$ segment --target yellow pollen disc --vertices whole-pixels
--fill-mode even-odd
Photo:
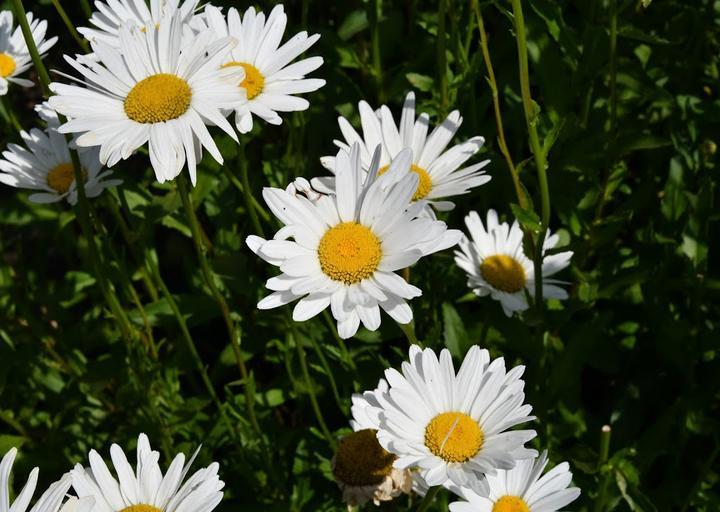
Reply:
[[[492,512],[530,512],[530,510],[526,503],[520,498],[518,497],[506,495],[502,497],[496,501],[493,507]]]
[[[510,293],[515,293],[521,291],[525,285],[526,281],[526,277],[524,269],[520,263],[512,257],[505,255],[494,255],[484,259],[480,267],[480,272],[482,276],[490,285],[499,290]]]
[[[188,110],[192,97],[191,87],[183,79],[171,74],[161,73],[146,78],[137,83],[128,94],[124,102],[124,110],[129,118],[139,123],[149,124],[167,121],[178,118]]]
[[[16,63],[13,57],[5,53],[0,53],[0,76],[5,78],[11,75],[15,71],[16,67]]]
[[[265,79],[261,72],[254,66],[248,63],[235,61],[233,61],[222,65],[223,68],[233,66],[242,66],[245,72],[245,78],[240,84],[240,86],[246,89],[247,99],[250,100],[256,97],[262,92],[265,83]]]
[[[478,453],[483,444],[484,436],[478,423],[465,413],[457,412],[447,412],[435,416],[425,428],[425,445],[433,454],[448,462],[466,462]]]
[[[66,193],[69,189],[75,178],[74,167],[72,163],[64,163],[58,165],[49,171],[47,178],[47,182],[48,186],[60,194]],[[87,180],[87,173],[82,169],[82,174],[83,180]]]
[[[152,505],[144,504],[138,504],[136,505],[132,505],[121,510],[120,512],[162,512],[162,510]]]
[[[372,276],[381,261],[382,254],[381,243],[377,236],[368,228],[355,222],[346,222],[337,225],[327,231],[320,241],[318,249],[318,257],[322,271],[333,280],[342,282],[348,285],[357,283]]]
[[[386,476],[390,475],[396,457],[385,450],[378,442],[376,436],[376,431],[372,429],[365,429],[350,434],[341,440],[335,455],[334,475],[337,480],[347,485],[356,486],[377,485],[383,482]]]
[[[417,188],[412,198],[413,201],[417,201],[426,197],[430,192],[432,188],[432,181],[428,172],[424,169],[412,163],[411,167],[411,171],[418,175],[419,181]],[[388,169],[390,165],[386,165],[378,170],[378,176],[384,174]]]

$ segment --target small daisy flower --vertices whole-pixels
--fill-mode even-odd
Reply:
[[[10,82],[23,87],[30,87],[34,85],[32,81],[17,77],[32,67],[32,60],[20,27],[18,26],[13,32],[13,15],[11,11],[1,11],[0,16],[0,95],[7,94]],[[47,21],[34,19],[32,13],[28,12],[26,17],[31,29],[32,35],[41,57],[57,42],[58,38],[54,37],[46,40]]]
[[[69,121],[60,128],[60,132],[82,134],[75,140],[79,147],[100,147],[100,161],[110,167],[122,159],[126,159],[136,150],[148,142],[150,160],[158,181],[162,182],[176,178],[186,164],[193,184],[196,180],[196,164],[202,157],[202,146],[221,164],[223,159],[206,125],[216,125],[237,141],[236,133],[222,112],[242,101],[242,95],[234,84],[244,76],[241,68],[220,70],[220,64],[234,43],[230,38],[219,40],[208,29],[189,39],[182,39],[182,20],[177,12],[171,17],[162,18],[158,28],[151,26],[144,31],[126,24],[120,30],[121,51],[102,41],[91,43],[99,62],[82,61],[66,56],[66,61],[84,77],[86,87],[53,82],[51,89],[55,94],[49,101],[52,108],[68,117]]]
[[[556,512],[578,498],[581,492],[579,488],[569,486],[573,477],[567,462],[560,463],[541,477],[543,471],[548,463],[546,450],[539,458],[519,461],[516,467],[510,470],[499,470],[497,474],[488,476],[489,493],[487,497],[481,496],[469,489],[462,488],[461,496],[467,501],[459,501],[449,504],[450,512]]]
[[[0,183],[19,188],[39,191],[29,196],[29,200],[36,203],[52,203],[65,199],[73,206],[77,201],[77,191],[74,168],[65,136],[58,132],[59,121],[55,113],[45,103],[36,107],[39,115],[49,125],[46,130],[35,128],[28,132],[19,132],[25,146],[10,144],[0,160]],[[122,184],[122,180],[108,179],[113,173],[109,170],[102,171],[98,149],[82,149],[78,152],[81,165],[85,193],[88,198],[98,197],[104,189]]]
[[[177,11],[184,26],[198,26],[193,20],[198,4],[200,0],[150,0],[150,6],[146,5],[146,0],[108,0],[104,2],[97,0],[94,3],[96,10],[89,19],[94,28],[81,27],[77,29],[87,40],[93,42],[102,41],[116,48],[120,48],[120,35],[121,27],[125,24],[136,26],[142,31],[147,31],[148,26],[158,28],[162,19],[173,16]]]
[[[512,226],[498,221],[497,213],[493,210],[489,210],[487,216],[487,228],[482,222],[477,212],[470,212],[465,219],[470,235],[470,239],[464,238],[455,252],[455,262],[468,274],[468,285],[477,296],[490,296],[501,303],[503,310],[508,317],[515,313],[529,308],[525,293],[535,296],[535,277],[533,261],[525,255],[523,247],[523,233],[517,221],[513,222]],[[568,299],[568,293],[558,285],[566,283],[549,277],[569,266],[573,251],[566,251],[543,257],[542,271],[543,277],[543,298]],[[543,254],[557,245],[559,237],[548,232],[543,245]]]
[[[71,471],[72,485],[79,498],[92,497],[96,501],[92,512],[210,512],[222,501],[224,482],[219,479],[218,473],[219,465],[214,462],[208,467],[197,470],[193,475],[186,479],[188,473],[197,452],[191,457],[189,462],[185,465],[185,454],[177,454],[164,476],[158,463],[160,453],[151,449],[148,438],[145,434],[140,434],[137,445],[137,470],[130,465],[123,450],[116,444],[111,445],[110,452],[117,479],[113,475],[99,454],[94,450],[90,451],[89,456],[90,468],[84,468],[79,464]]]
[[[441,199],[468,193],[471,189],[483,185],[492,179],[483,170],[489,160],[461,168],[484,145],[484,138],[477,136],[445,150],[463,121],[458,110],[454,111],[428,135],[429,115],[422,112],[415,120],[415,97],[412,91],[406,97],[399,126],[395,122],[389,108],[384,105],[375,111],[364,101],[359,102],[359,107],[363,136],[359,135],[346,118],[340,116],[338,120],[344,141],[334,140],[336,146],[346,149],[354,143],[360,144],[363,168],[367,170],[374,150],[380,144],[381,152],[379,175],[386,171],[390,163],[403,149],[411,148],[414,156],[410,169],[420,178],[412,200],[424,200],[436,210],[445,211],[454,209],[454,203]],[[314,180],[313,184],[318,190],[331,192],[334,188],[334,177],[321,177]],[[322,157],[321,164],[335,175],[336,163],[334,157]]]
[[[319,34],[309,35],[304,31],[297,34],[284,44],[280,45],[288,19],[282,5],[276,5],[266,20],[263,12],[256,13],[254,7],[249,7],[242,18],[236,8],[229,8],[226,19],[217,7],[206,5],[205,18],[208,25],[220,37],[232,36],[240,41],[221,65],[225,67],[243,67],[246,77],[238,84],[246,94],[247,102],[239,102],[235,109],[237,129],[242,133],[247,133],[253,128],[253,114],[271,124],[278,125],[283,121],[277,112],[305,111],[310,105],[308,101],[294,95],[314,91],[325,85],[325,79],[304,78],[323,64],[323,57],[316,56],[300,60],[292,64],[290,62],[309,49],[320,38]]]
[[[9,483],[11,470],[18,451],[13,447],[5,454],[0,462],[0,512],[22,512],[26,511],[36,488],[39,471],[37,467],[32,470],[23,488],[12,503],[8,502],[11,493]],[[58,512],[65,496],[70,487],[71,481],[70,477],[67,473],[58,481],[50,485],[29,512]]]
[[[333,474],[343,494],[343,500],[350,506],[360,506],[372,500],[375,505],[391,500],[400,495],[411,491],[413,483],[412,474],[409,470],[397,469],[393,465],[397,457],[384,449],[379,443],[376,436],[379,423],[377,417],[372,417],[373,406],[377,406],[375,391],[352,395],[352,410],[353,418],[350,422],[354,432],[341,440],[332,462]],[[387,391],[387,383],[382,379],[376,391],[380,393]]]
[[[410,206],[410,201],[417,184],[417,175],[409,172],[410,152],[399,155],[389,173],[376,179],[377,158],[364,184],[358,145],[354,145],[349,154],[341,150],[337,157],[337,194],[330,196],[323,196],[313,202],[301,195],[296,195],[280,189],[266,188],[263,193],[266,203],[285,226],[269,241],[256,236],[247,237],[247,245],[260,257],[281,269],[282,274],[269,280],[266,285],[273,293],[258,303],[259,309],[270,309],[301,299],[293,310],[294,321],[308,320],[330,306],[341,337],[348,338],[355,334],[361,322],[367,329],[376,330],[380,325],[380,307],[401,325],[412,321],[412,311],[406,301],[421,295],[421,290],[409,284],[395,272],[416,263],[421,257],[453,246],[459,240],[457,230],[448,230],[445,223],[418,215],[425,206],[422,202]]]
[[[488,493],[484,476],[500,469],[512,469],[519,460],[537,456],[537,451],[525,448],[524,444],[536,436],[535,430],[507,430],[517,425],[532,420],[530,405],[524,404],[524,381],[520,379],[525,368],[521,366],[506,371],[503,357],[491,361],[487,350],[481,350],[476,346],[471,348],[456,375],[449,351],[444,348],[439,357],[430,349],[422,350],[414,344],[409,350],[409,362],[402,363],[401,372],[394,369],[386,370],[385,375],[389,388],[373,411],[379,418],[378,440],[385,449],[398,456],[395,468],[417,468],[419,475],[428,487],[451,484],[470,487],[483,496]]]

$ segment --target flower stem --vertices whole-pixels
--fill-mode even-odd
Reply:
[[[77,31],[75,27],[62,6],[60,0],[50,0],[70,33],[75,40],[81,48],[85,53],[89,53],[90,51],[89,45],[87,41],[83,39]]]
[[[91,8],[88,0],[80,0],[80,4],[84,13],[86,17],[90,18],[92,15],[92,10]]]
[[[380,21],[382,17],[382,0],[375,0],[369,3],[369,20],[371,28],[372,64],[377,86],[378,98],[381,104],[385,101],[384,82],[381,53],[380,28]]]
[[[231,183],[241,194],[245,195],[245,188],[238,178],[234,175],[230,168],[226,166],[222,166],[222,170],[226,175]],[[260,215],[265,222],[270,222],[270,216],[268,213],[257,200],[254,195],[250,194],[254,208],[258,215]]]
[[[439,0],[438,5],[437,44],[437,59],[439,82],[439,100],[438,116],[441,120],[446,116],[448,104],[448,90],[447,67],[446,44],[446,28],[447,0]]]
[[[44,97],[49,97],[51,93],[49,88],[50,78],[46,68],[43,64],[36,44],[32,35],[32,32],[26,17],[26,12],[23,5],[22,0],[11,0],[11,3],[25,40],[29,52],[39,77],[43,91]]]
[[[7,94],[2,96],[2,106],[4,110],[8,120],[12,125],[17,132],[24,131],[18,119],[13,106],[9,99],[9,95]]]
[[[410,345],[418,345],[422,347],[422,343],[418,339],[415,332],[415,324],[413,319],[407,324],[402,324],[398,322],[397,324],[402,331],[405,335]]]
[[[240,138],[239,147],[239,156],[242,185],[246,205],[246,209],[255,230],[258,235],[264,237],[264,231],[258,217],[256,210],[256,203],[253,202],[254,198],[249,182],[248,169],[248,164],[246,156],[244,141]]]
[[[309,340],[314,350],[327,377],[329,383],[337,406],[339,410],[345,412],[345,408],[341,399],[336,381],[321,347],[316,340],[309,336]]]
[[[609,425],[605,425],[601,429],[600,448],[598,460],[598,470],[601,476],[601,480],[597,496],[593,508],[594,512],[601,512],[606,509],[605,505],[607,497],[607,488],[609,484],[609,475],[604,467],[608,460],[611,434],[611,428]]]
[[[349,352],[345,343],[338,333],[337,327],[332,318],[327,310],[323,310],[322,315],[329,329],[337,343],[341,352],[343,359],[357,377],[357,367],[354,360]],[[359,380],[355,379],[355,383]]]
[[[432,503],[435,499],[441,488],[441,486],[434,486],[429,489],[421,502],[415,512],[424,512],[430,507]]]

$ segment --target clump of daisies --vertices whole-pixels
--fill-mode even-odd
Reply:
[[[374,111],[365,100],[358,103],[363,136],[356,131],[348,120],[342,116],[338,118],[339,126],[344,139],[334,141],[337,146],[346,150],[353,144],[359,144],[363,169],[368,170],[375,147],[381,147],[379,174],[385,172],[390,164],[404,149],[411,148],[413,157],[410,170],[418,176],[418,184],[413,195],[413,200],[423,200],[436,211],[446,211],[454,208],[454,203],[445,199],[465,194],[491,180],[484,170],[488,160],[463,167],[470,158],[478,152],[484,143],[484,137],[477,136],[447,149],[463,120],[458,110],[454,111],[428,135],[429,115],[423,112],[416,118],[414,92],[409,92],[405,100],[398,126],[389,108],[384,105]],[[313,179],[313,184],[318,190],[330,193],[335,189],[335,177],[322,177]],[[321,164],[335,175],[337,166],[335,158],[328,156],[321,159]]]
[[[464,238],[455,253],[455,262],[468,274],[468,285],[477,296],[489,296],[501,303],[503,310],[507,316],[529,309],[526,295],[535,296],[535,271],[532,259],[525,254],[523,246],[523,232],[516,219],[511,226],[506,222],[499,222],[497,213],[490,209],[487,214],[487,221],[484,225],[478,213],[472,210],[466,217],[465,221],[471,238]],[[550,277],[558,273],[569,265],[573,252],[569,251],[545,254],[559,243],[559,235],[548,232],[543,243],[542,282],[543,298],[567,299],[568,293],[560,286],[567,283]]]
[[[13,83],[23,87],[30,87],[34,85],[32,81],[18,77],[32,66],[32,61],[22,32],[19,26],[13,30],[13,14],[9,11],[0,11],[0,95],[6,95],[9,89],[9,83]],[[35,43],[42,58],[57,41],[57,37],[46,39],[47,21],[35,19],[30,11],[26,16]]]
[[[247,101],[238,102],[234,109],[237,129],[242,133],[248,133],[253,127],[253,115],[277,126],[283,122],[278,112],[304,111],[309,107],[309,101],[294,95],[314,91],[325,85],[325,80],[316,78],[305,78],[308,74],[320,67],[323,62],[322,57],[314,56],[289,64],[310,48],[320,38],[319,34],[309,35],[303,30],[281,45],[288,18],[281,4],[276,5],[266,19],[265,14],[249,7],[242,18],[235,7],[229,8],[226,16],[216,7],[208,4],[204,10],[205,21],[218,37],[232,37],[238,40],[238,44],[222,62],[223,67],[238,67],[244,70],[245,78],[237,83],[245,93]]]
[[[55,113],[44,103],[36,107],[39,116],[47,125],[46,129],[33,128],[29,132],[21,131],[20,136],[25,145],[9,144],[0,161],[0,182],[13,187],[38,191],[29,196],[29,200],[36,203],[52,203],[65,199],[73,206],[77,201],[77,190],[75,170],[65,136],[58,132],[59,121]],[[98,197],[105,188],[119,185],[123,181],[110,178],[112,171],[104,170],[99,159],[99,150],[95,148],[78,150],[85,193],[88,198]]]
[[[410,284],[395,272],[411,266],[424,256],[456,245],[461,236],[460,231],[447,229],[446,223],[421,215],[426,205],[423,201],[411,203],[418,183],[417,174],[410,172],[411,150],[406,150],[397,156],[386,173],[379,175],[379,149],[367,172],[362,167],[359,145],[354,144],[349,153],[341,149],[336,158],[336,192],[332,195],[322,195],[313,202],[304,195],[275,188],[264,188],[263,197],[273,213],[284,225],[271,241],[253,235],[247,238],[249,248],[267,262],[279,267],[282,273],[268,280],[266,286],[273,292],[257,304],[260,309],[275,308],[300,299],[293,311],[294,321],[308,320],[329,307],[337,323],[338,332],[342,338],[349,338],[356,333],[361,323],[369,330],[376,330],[381,324],[380,308],[402,325],[412,322],[412,311],[406,301],[421,295],[421,290]]]
[[[36,489],[39,471],[37,467],[32,470],[27,481],[12,503],[8,499],[12,495],[9,483],[12,467],[17,454],[17,449],[12,448],[5,454],[0,462],[0,512],[26,512],[26,511]],[[66,494],[71,484],[71,477],[66,473],[60,480],[50,485],[29,512],[59,512]]]

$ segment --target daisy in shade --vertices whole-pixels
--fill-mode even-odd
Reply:
[[[246,94],[247,102],[240,102],[235,106],[236,126],[241,133],[247,133],[253,128],[253,114],[271,124],[278,125],[283,122],[278,112],[305,111],[310,105],[308,101],[294,95],[314,91],[325,85],[325,80],[304,77],[322,65],[323,59],[318,56],[306,58],[290,64],[296,58],[310,48],[321,37],[317,34],[309,36],[304,30],[280,46],[288,19],[282,5],[276,5],[266,20],[265,14],[249,7],[242,18],[236,8],[229,8],[226,18],[217,7],[207,5],[205,9],[205,21],[219,37],[232,36],[240,42],[222,64],[225,67],[242,67],[246,77],[238,83]]]
[[[470,349],[456,374],[448,349],[443,350],[439,357],[430,349],[422,350],[414,344],[409,351],[409,362],[402,363],[401,372],[394,369],[386,370],[385,375],[389,388],[373,411],[380,419],[377,437],[383,448],[399,457],[394,464],[398,468],[417,468],[419,475],[428,487],[452,484],[471,488],[481,495],[487,495],[486,474],[494,474],[497,469],[512,469],[519,460],[536,457],[537,451],[525,448],[524,444],[536,436],[535,430],[508,430],[517,425],[532,420],[530,405],[524,404],[524,381],[520,379],[525,368],[521,366],[506,371],[503,357],[491,361],[487,350],[480,350],[476,345]]]
[[[218,39],[208,29],[189,39],[182,39],[183,22],[177,11],[172,17],[163,18],[158,28],[151,26],[144,31],[126,24],[120,30],[121,51],[102,41],[91,43],[99,62],[79,61],[66,55],[66,60],[84,78],[85,86],[54,83],[50,87],[55,94],[49,101],[52,108],[68,117],[69,121],[60,127],[60,133],[78,133],[76,144],[81,147],[100,146],[100,161],[110,167],[148,142],[150,160],[158,181],[162,182],[176,178],[186,164],[193,184],[196,180],[196,164],[201,159],[203,146],[219,164],[224,161],[206,125],[216,125],[236,141],[237,136],[222,111],[239,103],[243,98],[235,83],[243,78],[243,68],[220,69],[220,65],[234,43],[231,38]]]
[[[25,145],[10,144],[0,160],[0,182],[13,187],[38,191],[28,197],[30,201],[38,203],[52,203],[65,199],[73,206],[77,201],[77,191],[74,168],[65,136],[57,131],[59,122],[55,113],[45,103],[35,108],[40,116],[48,125],[48,129],[42,130],[37,128],[31,129],[29,133],[24,131],[19,133]],[[86,197],[97,197],[104,189],[122,184],[121,180],[109,179],[112,174],[110,170],[103,170],[98,155],[98,149],[80,149],[79,154]]]
[[[113,475],[99,454],[93,449],[89,454],[90,468],[84,468],[79,464],[71,471],[72,485],[79,498],[92,497],[96,501],[92,512],[210,512],[222,501],[224,482],[219,479],[218,473],[219,465],[215,463],[200,469],[186,479],[197,451],[185,465],[185,454],[177,454],[164,476],[158,463],[160,453],[151,449],[148,438],[145,434],[140,434],[137,444],[137,454],[136,469],[130,465],[124,452],[118,445],[112,444],[110,452],[117,479]]]
[[[527,294],[534,297],[535,289],[535,277],[533,261],[525,255],[523,247],[523,233],[517,221],[511,225],[499,222],[497,214],[494,210],[489,210],[487,216],[487,224],[484,225],[477,212],[470,212],[465,220],[471,239],[464,238],[455,254],[455,262],[468,274],[468,285],[477,296],[490,296],[501,303],[503,310],[507,316],[528,309]],[[543,261],[542,267],[543,283],[543,298],[567,299],[569,294],[559,285],[567,283],[549,277],[554,275],[569,265],[573,252],[566,251],[544,256],[544,253],[557,245],[559,237],[548,232],[543,245]]]
[[[425,112],[415,118],[415,95],[411,92],[407,95],[398,127],[389,108],[384,105],[375,111],[363,100],[359,104],[363,137],[359,134],[345,117],[337,118],[344,141],[335,140],[336,146],[346,149],[354,143],[360,144],[363,168],[367,170],[374,150],[380,144],[381,152],[379,175],[385,172],[392,161],[404,149],[411,148],[413,156],[411,169],[419,178],[418,185],[413,195],[413,200],[424,200],[436,210],[445,211],[454,209],[454,203],[442,199],[467,193],[472,189],[487,183],[491,179],[483,170],[490,160],[462,167],[484,145],[484,138],[476,136],[445,151],[462,122],[462,118],[456,109],[428,135],[429,117]],[[315,178],[313,184],[320,191],[332,192],[334,188],[334,177]],[[334,157],[322,157],[321,164],[336,175],[336,161]]]
[[[540,476],[548,463],[546,451],[539,458],[520,461],[513,470],[499,470],[497,474],[488,476],[489,493],[486,497],[478,495],[469,489],[463,488],[460,494],[466,501],[460,501],[449,504],[450,512],[556,512],[578,498],[581,492],[579,488],[569,487],[572,477],[568,463],[564,462],[556,466],[543,476]]]
[[[146,31],[148,27],[159,27],[161,20],[171,17],[178,11],[183,25],[187,27],[191,26],[198,27],[197,22],[193,20],[198,4],[200,0],[150,0],[149,8],[145,0],[109,0],[94,2],[96,10],[91,16],[89,20],[93,28],[80,27],[77,29],[86,39],[92,42],[102,41],[116,48],[120,47],[120,36],[121,27],[125,24],[136,26],[142,31]]]
[[[9,484],[11,470],[18,451],[13,447],[5,454],[0,462],[0,512],[22,512],[26,511],[36,488],[39,471],[37,467],[32,470],[27,481],[11,505],[9,498],[11,492]],[[30,512],[58,512],[71,483],[70,477],[66,474],[58,481],[54,483],[47,489],[30,510]]]
[[[393,465],[397,457],[384,449],[379,443],[376,436],[379,423],[378,418],[372,415],[373,406],[379,405],[375,396],[375,392],[381,393],[387,391],[387,383],[381,379],[377,391],[352,395],[352,410],[353,418],[350,422],[354,432],[344,437],[340,442],[336,453],[331,462],[334,477],[342,491],[344,501],[350,506],[360,506],[372,500],[375,505],[391,500],[400,495],[411,491],[413,482],[412,473],[408,470],[397,469]]]
[[[30,87],[34,85],[32,81],[17,77],[32,67],[32,60],[27,47],[20,27],[13,29],[13,15],[11,11],[0,11],[0,96],[8,93],[9,83],[13,83],[23,87]],[[46,40],[47,21],[34,19],[32,13],[28,12],[26,16],[31,29],[32,35],[41,57],[55,44],[58,38],[54,37]]]
[[[313,201],[282,189],[266,188],[263,192],[265,201],[284,226],[271,241],[255,236],[248,237],[247,244],[258,256],[281,269],[282,274],[269,280],[266,285],[273,293],[258,303],[259,309],[270,309],[301,299],[294,308],[293,320],[305,321],[329,307],[338,323],[340,337],[349,338],[355,334],[361,322],[368,329],[375,330],[381,325],[380,308],[384,310],[399,323],[406,324],[412,320],[412,311],[406,301],[421,295],[421,290],[409,284],[395,272],[417,262],[422,256],[451,247],[459,240],[457,230],[448,230],[445,223],[418,216],[425,206],[422,202],[410,206],[410,201],[417,184],[417,176],[409,171],[411,155],[409,150],[398,156],[387,174],[376,179],[378,157],[371,166],[369,178],[364,181],[359,146],[354,145],[350,153],[341,150],[337,157],[337,194],[330,196],[322,196]]]

